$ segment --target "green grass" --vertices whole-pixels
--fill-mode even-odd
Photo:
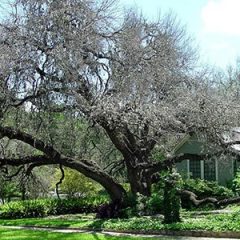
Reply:
[[[162,224],[161,219],[152,217],[138,217],[127,219],[112,219],[106,220],[94,219],[92,215],[89,216],[85,215],[76,215],[78,216],[71,215],[63,216],[59,218],[31,218],[27,219],[5,220],[0,220],[0,225],[5,226],[40,226],[53,227],[76,228],[96,230],[100,230],[104,229],[109,230],[136,230],[134,231],[143,230],[149,231],[154,230],[161,230],[165,229],[174,230],[206,230],[219,232],[220,231],[240,231],[240,216],[239,212],[236,212],[232,214],[223,214],[213,215],[199,216],[197,217],[193,215],[186,214],[182,222],[173,224]]]
[[[91,214],[85,215],[86,214],[66,215],[54,217],[38,218],[29,218],[10,220],[6,220],[0,219],[0,226],[32,226],[53,227],[72,228],[76,228],[94,230],[132,230],[137,232],[143,230],[147,231],[168,229],[171,230],[202,230],[218,232],[231,231],[240,232],[240,207],[236,205],[228,208],[234,211],[230,214],[225,213],[213,215],[214,214],[208,214],[196,215],[192,210],[191,212],[183,211],[181,215],[183,216],[183,221],[179,223],[171,224],[162,224],[162,219],[155,217],[136,217],[128,219],[113,219],[105,220],[95,219],[95,215]],[[41,233],[43,235],[47,233]],[[1,234],[0,239],[2,240]]]
[[[15,230],[9,229],[2,227],[0,227],[0,239],[3,240],[56,240],[87,240],[146,240],[146,238],[137,237],[127,237],[125,236],[121,237],[109,236],[101,234],[93,233],[89,234],[85,233],[59,233],[46,231],[20,230]],[[162,240],[166,239],[170,240],[174,238],[166,237],[161,237]],[[161,238],[147,238],[149,240],[156,240]]]

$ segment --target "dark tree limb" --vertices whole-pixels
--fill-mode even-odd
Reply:
[[[230,204],[236,203],[240,203],[240,197],[226,198],[227,199],[218,200],[217,198],[213,197],[209,197],[202,199],[198,199],[198,196],[192,192],[187,190],[183,190],[179,192],[181,193],[180,194],[183,202],[187,200],[191,202],[195,207],[199,207],[206,204],[210,203],[214,205],[217,209],[218,208],[222,206],[226,206]]]
[[[10,175],[8,175],[4,177],[7,181],[11,181],[12,179],[13,178],[17,176],[18,174],[19,176],[19,174],[24,168],[24,166],[20,166],[17,170],[17,171]]]
[[[17,130],[14,129],[10,127],[6,127],[0,126],[0,135],[4,137],[8,137],[10,139],[14,139],[19,140],[30,145],[35,148],[41,151],[54,160],[58,160],[60,158],[60,154],[57,150],[53,148],[53,146],[47,144],[42,141],[42,140],[35,138],[31,135],[27,133]]]
[[[61,177],[57,183],[56,184],[56,193],[59,200],[60,198],[59,191],[59,187],[62,183],[65,177],[64,170],[62,164],[61,165],[60,163],[59,168],[61,172]]]
[[[0,158],[0,167],[8,165],[11,166],[16,166],[16,167],[28,164],[35,163],[43,164],[41,165],[48,164],[53,164],[56,162],[52,160],[44,155],[39,155],[41,156],[28,156],[20,158]]]

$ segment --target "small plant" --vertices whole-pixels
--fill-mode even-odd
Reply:
[[[163,189],[161,189],[157,191],[153,191],[151,195],[148,199],[146,203],[146,208],[148,212],[149,215],[160,214],[158,213],[163,213],[163,208],[164,210],[163,203]]]

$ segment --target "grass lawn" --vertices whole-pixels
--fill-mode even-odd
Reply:
[[[12,230],[3,226],[33,226],[52,227],[75,228],[94,230],[133,230],[137,232],[144,230],[148,231],[155,230],[161,230],[165,229],[174,230],[204,230],[218,232],[231,231],[240,232],[240,206],[234,206],[229,208],[233,211],[232,213],[210,214],[203,212],[200,216],[193,211],[187,212],[183,210],[182,215],[183,222],[172,224],[162,224],[162,219],[158,217],[135,217],[128,219],[113,219],[105,220],[95,219],[93,215],[90,214],[86,215],[83,214],[58,216],[42,218],[30,218],[10,220],[6,220],[0,219],[0,239],[3,240],[12,239],[16,240],[25,239],[29,240],[36,239],[40,240],[43,239],[63,239],[100,240],[143,239],[147,239],[145,238],[108,236],[100,234],[72,233],[58,233],[49,231],[17,230]],[[149,238],[152,239],[175,239],[173,238],[167,237],[165,238]]]
[[[150,230],[148,231],[155,230],[169,229],[172,230],[194,230],[223,231],[240,231],[240,215],[238,210],[233,213],[229,214],[206,215],[196,216],[192,212],[183,214],[183,221],[179,223],[171,224],[162,224],[162,219],[154,217],[136,217],[128,219],[114,219],[104,220],[96,219],[91,215],[69,215],[57,217],[35,218],[22,219],[10,220],[4,220],[0,219],[0,226],[41,226],[56,227],[60,227],[69,228],[67,227],[86,229],[95,230],[99,230],[103,229],[108,230]]]
[[[145,239],[151,240],[155,240],[159,239],[164,240],[172,240],[176,238],[165,237],[157,238],[151,238],[131,237],[125,237],[127,236],[121,237],[109,236],[101,234],[97,234],[93,233],[92,234],[82,233],[60,233],[44,231],[22,230],[15,230],[9,229],[2,227],[0,227],[0,239],[3,240],[124,240],[147,240]]]

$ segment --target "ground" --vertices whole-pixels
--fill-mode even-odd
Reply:
[[[199,240],[197,239],[206,240],[216,240],[216,238],[200,238],[180,236],[178,237],[168,237],[162,236],[154,237],[146,236],[142,237],[138,235],[136,236],[111,236],[110,234],[86,233],[79,233],[63,232],[43,231],[33,230],[13,229],[5,227],[0,227],[0,236],[1,240],[47,240],[58,240],[62,239],[67,240],[124,240],[157,240],[161,239],[162,240]],[[221,240],[224,240],[224,238],[221,238]]]
[[[161,235],[161,230],[186,231],[206,231],[216,233],[216,235],[210,235],[215,236],[220,232],[234,232],[240,235],[240,206],[235,205],[226,209],[218,211],[204,211],[200,212],[192,211],[182,211],[181,214],[183,218],[182,222],[174,224],[162,224],[162,216],[157,216],[151,217],[147,216],[141,217],[136,217],[128,219],[117,219],[103,220],[95,219],[94,214],[82,214],[54,216],[43,218],[13,219],[15,220],[0,220],[0,240],[6,240],[10,239],[19,240],[46,239],[50,240],[55,239],[68,239],[73,240],[77,239],[96,240],[147,239],[140,235],[120,235],[116,237],[116,234],[106,235],[98,234],[98,231],[104,231],[104,232],[113,230],[122,232],[131,231],[138,234],[145,232],[152,234],[157,232],[158,230]],[[147,238],[150,239],[166,239],[170,240],[177,239],[200,239],[198,238],[176,237],[158,237],[156,238]],[[51,227],[56,229],[47,229],[40,231],[36,228],[33,232],[33,227]],[[22,227],[20,226],[30,227],[30,229],[16,229],[16,227]],[[79,232],[79,229],[85,230],[85,233]],[[59,228],[64,229],[59,232]],[[73,229],[78,232],[74,232]]]

